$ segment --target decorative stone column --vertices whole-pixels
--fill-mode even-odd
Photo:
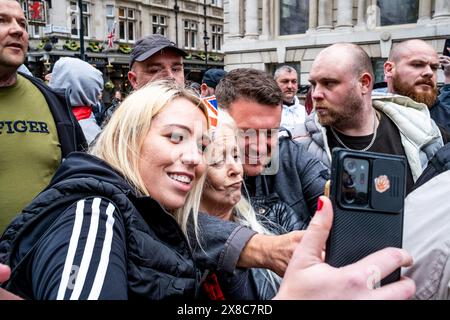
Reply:
[[[242,35],[240,29],[240,0],[229,0],[229,37],[231,38],[242,37]]]
[[[431,0],[420,0],[419,3],[418,22],[418,23],[425,22],[429,21],[431,18]]]
[[[435,10],[434,14],[433,19],[449,19],[450,17],[450,4],[449,0],[435,0]]]
[[[256,39],[258,36],[258,0],[246,0],[245,5],[245,38],[251,38]]]
[[[330,31],[332,28],[332,0],[319,0],[318,5],[318,25],[317,30],[320,31]]]
[[[261,40],[268,40],[270,37],[270,16],[271,18],[270,9],[270,0],[263,0],[262,7],[262,34],[260,37]]]
[[[337,17],[337,22],[336,29],[343,30],[351,30],[353,26],[352,21],[353,9],[353,5],[352,0],[338,0]]]
[[[365,16],[366,10],[366,0],[358,0],[357,9],[357,27],[360,29],[364,29],[366,26],[366,14]]]
[[[317,26],[318,10],[318,5],[317,0],[309,0],[309,27],[308,32],[316,30]]]

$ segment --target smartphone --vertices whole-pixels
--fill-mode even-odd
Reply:
[[[450,49],[449,51],[450,45],[450,37],[448,40],[447,38],[444,44],[443,53],[443,55],[448,56],[450,57]]]
[[[406,183],[406,157],[378,153],[355,151],[339,148],[334,148],[332,155],[330,197],[334,211],[334,221],[327,243],[325,261],[333,267],[342,267],[355,262],[378,250],[388,247],[402,247],[403,220],[403,213]],[[382,285],[396,281],[400,278],[400,269],[381,280],[379,276],[375,284]],[[375,279],[377,275],[376,265],[374,270],[369,270]]]

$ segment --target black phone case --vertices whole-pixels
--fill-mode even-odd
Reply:
[[[335,267],[341,267],[355,262],[378,250],[388,247],[402,247],[403,213],[403,204],[405,195],[406,177],[406,162],[404,157],[367,152],[360,152],[337,148],[333,152],[330,196],[334,211],[334,220],[326,248],[326,262]],[[344,157],[348,156],[369,160],[369,168],[368,206],[364,208],[354,208],[342,203],[340,199],[340,180]],[[387,175],[391,182],[390,189],[380,196],[375,192],[374,177],[382,174]],[[398,280],[400,276],[400,269],[381,280],[382,285]]]

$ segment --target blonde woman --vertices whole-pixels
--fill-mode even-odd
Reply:
[[[279,234],[295,230],[300,230],[305,227],[298,217],[286,204],[277,199],[260,199],[254,204],[259,213],[258,215],[252,206],[241,193],[243,182],[243,169],[238,141],[238,130],[233,120],[226,112],[219,111],[217,126],[212,134],[213,139],[209,147],[207,175],[201,201],[200,210],[223,220],[236,222],[261,234]],[[250,271],[244,270],[240,272],[236,271],[231,277],[223,273],[218,275],[225,298],[246,299],[271,299],[276,293],[281,279],[274,273],[266,269],[251,268]]]
[[[124,299],[140,297],[158,299],[180,296],[194,297],[197,291],[197,280],[201,276],[194,264],[185,233],[189,214],[196,221],[205,165],[203,152],[208,143],[208,125],[206,108],[194,94],[169,82],[160,82],[137,91],[124,101],[98,138],[89,154],[73,153],[57,171],[51,183],[8,228],[2,240],[2,260],[12,268],[12,274],[6,288],[22,297],[32,299]]]
[[[170,82],[156,82],[131,94],[117,110],[98,138],[89,154],[73,153],[62,164],[48,187],[35,198],[7,228],[0,241],[0,262],[11,267],[10,279],[1,285],[24,299],[128,299],[198,298],[201,272],[196,266],[186,237],[188,221],[196,222],[205,167],[204,150],[208,143],[208,124],[205,107],[196,96]],[[286,280],[281,285],[277,298],[320,298],[321,289],[330,297],[361,297],[374,293],[363,286],[355,286],[354,273],[363,274],[368,262],[357,264],[345,273],[320,263],[320,256],[326,237],[321,236],[329,231],[332,215],[330,202],[325,200],[324,208],[312,223],[313,229],[305,234],[306,242],[299,245],[285,274]],[[380,292],[379,296],[407,297],[412,287],[403,281],[390,285],[398,289],[410,288],[405,294]],[[403,252],[403,259],[396,259],[396,263],[382,271],[408,263],[410,258]],[[1,281],[9,277],[9,269],[0,264]],[[301,279],[316,278],[326,280],[313,283]],[[353,284],[352,290],[342,291],[349,283]],[[369,262],[384,257],[381,253]]]

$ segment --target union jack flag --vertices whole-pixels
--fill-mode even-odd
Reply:
[[[108,34],[107,36],[108,40],[108,48],[113,48],[113,43],[115,39],[115,31],[116,21],[114,21],[112,28],[112,29]]]
[[[219,110],[217,101],[215,96],[211,96],[211,97],[202,98],[205,103],[207,107],[211,128],[214,129],[217,127],[218,118],[218,114]]]
[[[27,4],[28,9],[27,16],[28,21],[34,23],[46,23],[46,5],[45,1],[41,0],[34,0],[32,1],[28,1]]]

